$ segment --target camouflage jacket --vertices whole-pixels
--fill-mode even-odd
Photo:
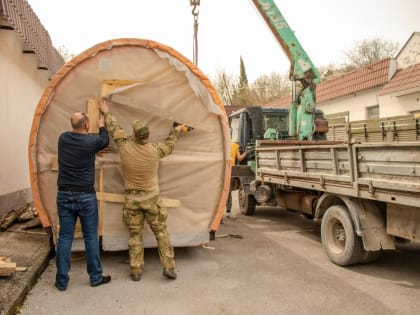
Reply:
[[[141,141],[130,135],[120,126],[113,115],[109,112],[105,114],[106,127],[112,138],[118,146],[121,159],[121,164],[123,171],[124,187],[127,193],[153,196],[159,194],[158,179],[158,170],[160,159],[172,153],[174,147],[178,140],[179,133],[176,129],[172,129],[166,139],[162,142],[157,142],[151,143],[147,141]]]

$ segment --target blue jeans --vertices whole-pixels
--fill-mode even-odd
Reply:
[[[69,279],[68,273],[71,267],[71,249],[74,236],[75,228],[77,217],[80,219],[85,247],[86,260],[87,266],[87,272],[90,278],[90,284],[94,285],[102,281],[102,275],[103,271],[100,256],[100,251],[98,235],[98,207],[96,193],[66,192],[58,191],[56,200],[59,219],[59,235],[56,253],[56,264],[57,268],[56,279],[56,286],[63,289],[67,287]]]

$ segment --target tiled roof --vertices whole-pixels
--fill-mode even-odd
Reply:
[[[396,72],[392,79],[386,84],[380,93],[380,95],[389,94],[397,92],[416,88],[420,88],[420,64],[416,64],[414,65],[400,70]]]
[[[42,63],[41,68],[46,67],[52,75],[64,64],[63,58],[53,46],[49,35],[32,9],[26,0],[0,0],[0,17],[4,19],[10,26],[10,28],[17,32],[24,40],[25,46],[24,50],[32,52],[38,56]]]
[[[340,97],[386,84],[388,79],[391,59],[387,58],[375,63],[364,66],[354,71],[333,79],[323,81],[317,86],[316,93],[316,99],[317,103],[321,103]],[[264,106],[269,107],[288,107],[292,97],[287,97],[282,99],[276,100]]]
[[[386,84],[388,80],[390,63],[390,59],[388,58],[375,63],[364,66],[352,72],[343,75],[335,79],[323,81],[318,86],[316,92],[316,98],[318,104],[335,98],[344,96]]]

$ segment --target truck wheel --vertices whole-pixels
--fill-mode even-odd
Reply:
[[[347,266],[361,262],[366,252],[363,247],[362,240],[355,232],[350,214],[344,206],[339,205],[335,205],[328,208],[322,220],[321,227],[321,238],[323,247],[331,261],[336,264],[342,266]]]
[[[239,207],[241,212],[245,215],[251,216],[255,213],[256,203],[256,201],[253,194],[247,194],[243,187],[241,187],[240,186],[238,195],[239,203]]]

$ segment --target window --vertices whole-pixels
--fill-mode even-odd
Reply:
[[[373,105],[375,106],[370,106],[366,108],[366,119],[370,119],[379,118],[379,105]]]
[[[288,135],[288,113],[283,113],[276,112],[272,113],[263,113],[263,125],[264,137],[269,137],[266,139],[285,139]],[[266,135],[267,130],[268,134]],[[267,136],[270,135],[272,136]]]
[[[239,141],[239,116],[232,118],[230,123],[231,131],[231,135],[232,141],[237,142]]]
[[[288,131],[288,116],[286,115],[279,115],[279,113],[266,113],[264,114],[263,123],[263,129],[266,130],[269,128],[277,129],[275,130],[279,131]]]

